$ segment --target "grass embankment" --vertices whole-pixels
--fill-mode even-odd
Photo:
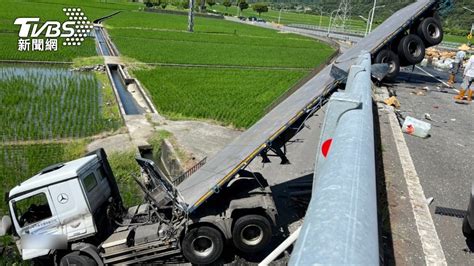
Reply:
[[[468,41],[468,40],[466,36],[462,36],[452,35],[445,34],[443,38],[443,41],[457,43],[463,44],[461,43],[467,43]]]
[[[133,72],[149,91],[155,104],[160,112],[172,119],[186,119],[195,118],[216,120],[226,125],[231,125],[241,128],[250,126],[262,116],[266,107],[299,80],[313,68],[321,64],[335,50],[327,45],[312,39],[292,34],[283,34],[276,31],[222,20],[196,17],[195,33],[186,32],[187,24],[187,16],[138,12],[124,12],[106,21],[106,27],[122,55],[147,63],[166,63],[183,64],[183,67],[158,67],[146,70],[134,70]],[[196,68],[185,67],[185,64],[201,64],[209,66]],[[243,68],[225,69],[214,67],[214,65],[241,67]],[[245,67],[265,67],[265,69],[245,69]],[[284,70],[273,69],[276,67],[297,68]]]
[[[21,60],[44,61],[61,61],[70,62],[77,57],[85,57],[97,55],[93,38],[88,38],[79,46],[62,46],[63,38],[58,38],[58,47],[57,51],[18,51],[18,34],[20,26],[14,24],[15,18],[26,17],[39,17],[42,22],[49,20],[60,21],[65,21],[67,18],[62,9],[65,7],[80,7],[90,21],[110,14],[119,10],[130,10],[137,9],[143,5],[135,3],[128,3],[125,1],[108,1],[109,3],[102,3],[98,0],[29,0],[22,1],[15,0],[2,0],[0,3],[0,60]],[[44,38],[44,36],[40,36],[36,38]]]

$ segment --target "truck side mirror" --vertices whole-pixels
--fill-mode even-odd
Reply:
[[[0,228],[0,236],[4,236],[8,234],[11,228],[12,222],[12,221],[10,216],[3,216],[1,221]]]

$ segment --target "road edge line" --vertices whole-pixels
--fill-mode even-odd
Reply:
[[[419,235],[425,257],[425,263],[428,265],[447,265],[446,258],[437,233],[429,208],[426,202],[426,198],[417,173],[407,145],[395,114],[391,108],[386,108],[389,110],[388,114],[391,128],[398,153],[404,176],[407,185],[407,189],[409,193],[410,201],[416,223],[417,230]],[[384,94],[388,95],[386,88]]]

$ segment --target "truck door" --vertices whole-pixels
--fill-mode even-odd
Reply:
[[[60,225],[54,205],[50,194],[48,188],[41,188],[31,192],[14,198],[10,200],[10,210],[13,215],[13,222],[17,232],[22,238],[28,235],[36,236],[47,235],[62,235],[63,231]],[[50,249],[34,248],[35,243],[31,243],[33,248],[22,249],[22,256],[24,260],[48,254]],[[36,243],[40,247],[42,243]]]
[[[75,178],[70,180],[50,186],[50,192],[52,200],[54,203],[58,218],[63,228],[68,240],[83,238],[88,235],[96,234],[93,218],[88,206],[87,201],[80,184],[79,178]]]

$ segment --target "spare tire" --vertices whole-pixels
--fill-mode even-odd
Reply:
[[[385,79],[390,80],[394,80],[398,74],[400,70],[400,63],[398,55],[393,52],[393,51],[386,49],[379,51],[375,59],[375,63],[387,63],[389,66],[389,71],[385,77]]]
[[[421,21],[417,28],[417,35],[421,37],[424,42],[425,46],[428,47],[433,46],[438,44],[442,42],[443,36],[443,32],[441,24],[436,19],[432,17],[428,17]]]
[[[186,234],[182,242],[182,251],[187,260],[193,264],[210,264],[216,261],[221,255],[223,251],[224,245],[224,241],[221,234],[218,230],[208,226],[202,226],[189,230]]]
[[[421,38],[414,34],[408,34],[401,39],[398,45],[398,56],[408,65],[413,65],[418,63],[422,61],[425,55],[425,46]]]

